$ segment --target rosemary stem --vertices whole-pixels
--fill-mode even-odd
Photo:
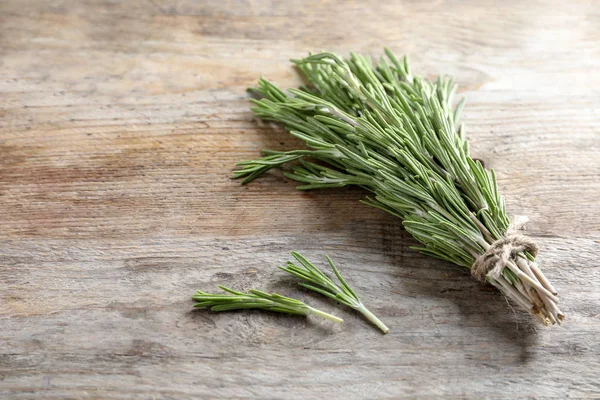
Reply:
[[[316,309],[312,307],[308,307],[309,314],[313,314],[328,320],[339,324],[343,324],[344,320],[331,314],[326,313],[320,310]]]
[[[533,286],[528,286],[529,294],[535,306],[540,310],[544,308],[545,302],[543,301],[544,295],[541,296]],[[538,278],[535,275],[530,268],[528,262],[523,258],[517,256],[516,262],[517,266],[525,273],[533,279],[539,282]]]
[[[516,259],[516,263],[519,268],[533,279],[540,281],[539,280],[533,273],[528,263],[525,259],[519,257]]]
[[[531,293],[525,286],[521,281],[516,281],[513,286],[526,298],[534,305],[536,305],[532,295],[531,294]]]
[[[530,266],[531,269],[538,278],[542,285],[547,289],[553,294],[556,295],[557,293],[556,289],[555,289],[545,276],[540,268],[538,267],[536,262],[532,262],[531,261]]]
[[[542,299],[547,298],[543,295],[540,295],[536,290],[535,288],[530,286],[529,288],[531,296],[530,296],[533,300],[535,305],[540,309],[544,308],[545,303]]]
[[[499,279],[490,279],[490,282],[503,291],[507,297],[515,301],[516,303],[521,305],[524,309],[529,311],[533,308],[533,304],[525,297],[513,287],[510,283],[506,281],[504,277],[500,276]]]
[[[378,318],[372,313],[361,303],[359,307],[354,309],[359,312],[372,323],[376,326],[385,334],[389,333],[389,328]]]
[[[549,317],[551,321],[560,325],[561,320],[558,314],[560,312],[554,303],[544,297],[542,300],[544,303],[548,312],[548,317]]]
[[[485,225],[480,222],[475,215],[471,212],[470,214],[469,212],[469,218],[475,223],[487,240],[489,240],[491,244],[492,243],[494,242],[494,239],[489,231],[485,226]],[[486,241],[487,246],[485,246],[485,247],[487,251],[487,247],[489,247],[489,242],[488,244]]]
[[[543,298],[542,300],[543,300],[550,313],[551,313],[559,324],[564,319],[564,315],[558,308],[555,303],[547,299]]]
[[[552,294],[549,290],[544,287],[536,280],[534,280],[520,270],[515,264],[512,260],[509,260],[506,265],[509,269],[517,275],[521,280],[526,281],[534,287],[540,292],[545,294],[548,298],[558,304],[558,298]]]

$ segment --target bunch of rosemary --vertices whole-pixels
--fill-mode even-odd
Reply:
[[[458,120],[465,101],[461,100],[453,111],[452,104],[456,86],[451,78],[439,77],[435,83],[412,74],[406,59],[399,60],[387,49],[386,57],[374,63],[367,57],[357,54],[345,59],[328,52],[311,55],[301,60],[292,60],[311,84],[305,88],[283,91],[265,79],[260,79],[258,87],[250,89],[261,98],[253,101],[253,111],[263,119],[282,123],[292,135],[304,141],[309,148],[284,152],[264,150],[264,158],[239,163],[234,177],[243,178],[245,184],[272,168],[296,160],[301,161],[284,175],[302,183],[299,190],[339,187],[356,184],[371,193],[363,202],[401,218],[404,226],[423,246],[417,248],[421,252],[471,269],[473,276],[496,287],[510,299],[546,324],[560,323],[564,316],[558,308],[556,292],[535,262],[537,247],[531,240],[517,233],[524,221],[510,221],[506,212],[504,199],[499,193],[494,172],[471,158],[464,127]]]

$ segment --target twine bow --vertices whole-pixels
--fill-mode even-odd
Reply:
[[[492,243],[486,251],[476,259],[471,269],[471,273],[478,281],[485,282],[488,275],[497,279],[500,275],[508,262],[516,257],[518,253],[526,251],[535,256],[538,251],[538,246],[533,240],[519,233],[528,220],[528,216],[515,216],[512,221],[503,237]]]

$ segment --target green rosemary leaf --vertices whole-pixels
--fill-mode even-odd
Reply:
[[[356,301],[360,302],[360,300],[358,296],[341,275],[339,271],[335,265],[332,259],[327,255],[326,254],[326,258],[330,266],[334,272],[336,276],[342,285],[342,287],[344,290],[348,295],[353,297]]]
[[[305,288],[316,292],[321,294],[334,300],[339,301],[337,295],[328,291],[324,288],[316,286],[316,284],[312,285],[304,282],[300,282],[299,285]]]

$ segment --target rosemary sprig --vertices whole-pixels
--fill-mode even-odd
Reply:
[[[303,287],[313,291],[317,292],[335,300],[359,312],[372,323],[378,327],[386,335],[389,331],[388,327],[365,307],[356,293],[341,275],[338,269],[330,257],[326,255],[327,260],[339,281],[340,286],[336,285],[331,279],[299,253],[293,250],[291,253],[301,266],[296,265],[292,261],[288,261],[286,266],[277,266],[282,270],[296,276],[305,281],[298,284]]]
[[[253,91],[262,98],[252,100],[255,106],[251,109],[261,118],[283,124],[291,134],[305,142],[308,148],[284,152],[265,150],[263,158],[242,162],[234,175],[247,183],[274,167],[293,161],[301,162],[285,173],[287,177],[302,183],[297,189],[303,190],[358,185],[372,194],[362,202],[402,218],[405,229],[423,244],[418,250],[424,254],[443,259],[471,269],[475,276],[492,284],[507,296],[546,324],[559,323],[564,316],[557,306],[556,292],[537,265],[531,246],[515,246],[518,240],[506,212],[504,199],[498,191],[495,173],[470,157],[464,126],[459,122],[464,100],[453,110],[453,98],[456,86],[451,78],[443,77],[431,81],[412,74],[406,58],[399,60],[387,49],[386,57],[374,62],[368,57],[354,53],[348,60],[329,52],[315,54],[294,62],[310,83],[309,87],[284,91],[262,77]],[[503,246],[508,239],[516,240],[509,246]]]
[[[197,302],[194,306],[196,308],[208,308],[212,311],[218,312],[242,309],[262,309],[277,312],[290,314],[307,316],[312,314],[340,324],[344,323],[342,319],[314,308],[298,300],[287,297],[274,293],[270,294],[254,289],[249,290],[249,293],[242,293],[223,286],[218,287],[231,294],[212,294],[203,292],[199,290],[191,297]]]

